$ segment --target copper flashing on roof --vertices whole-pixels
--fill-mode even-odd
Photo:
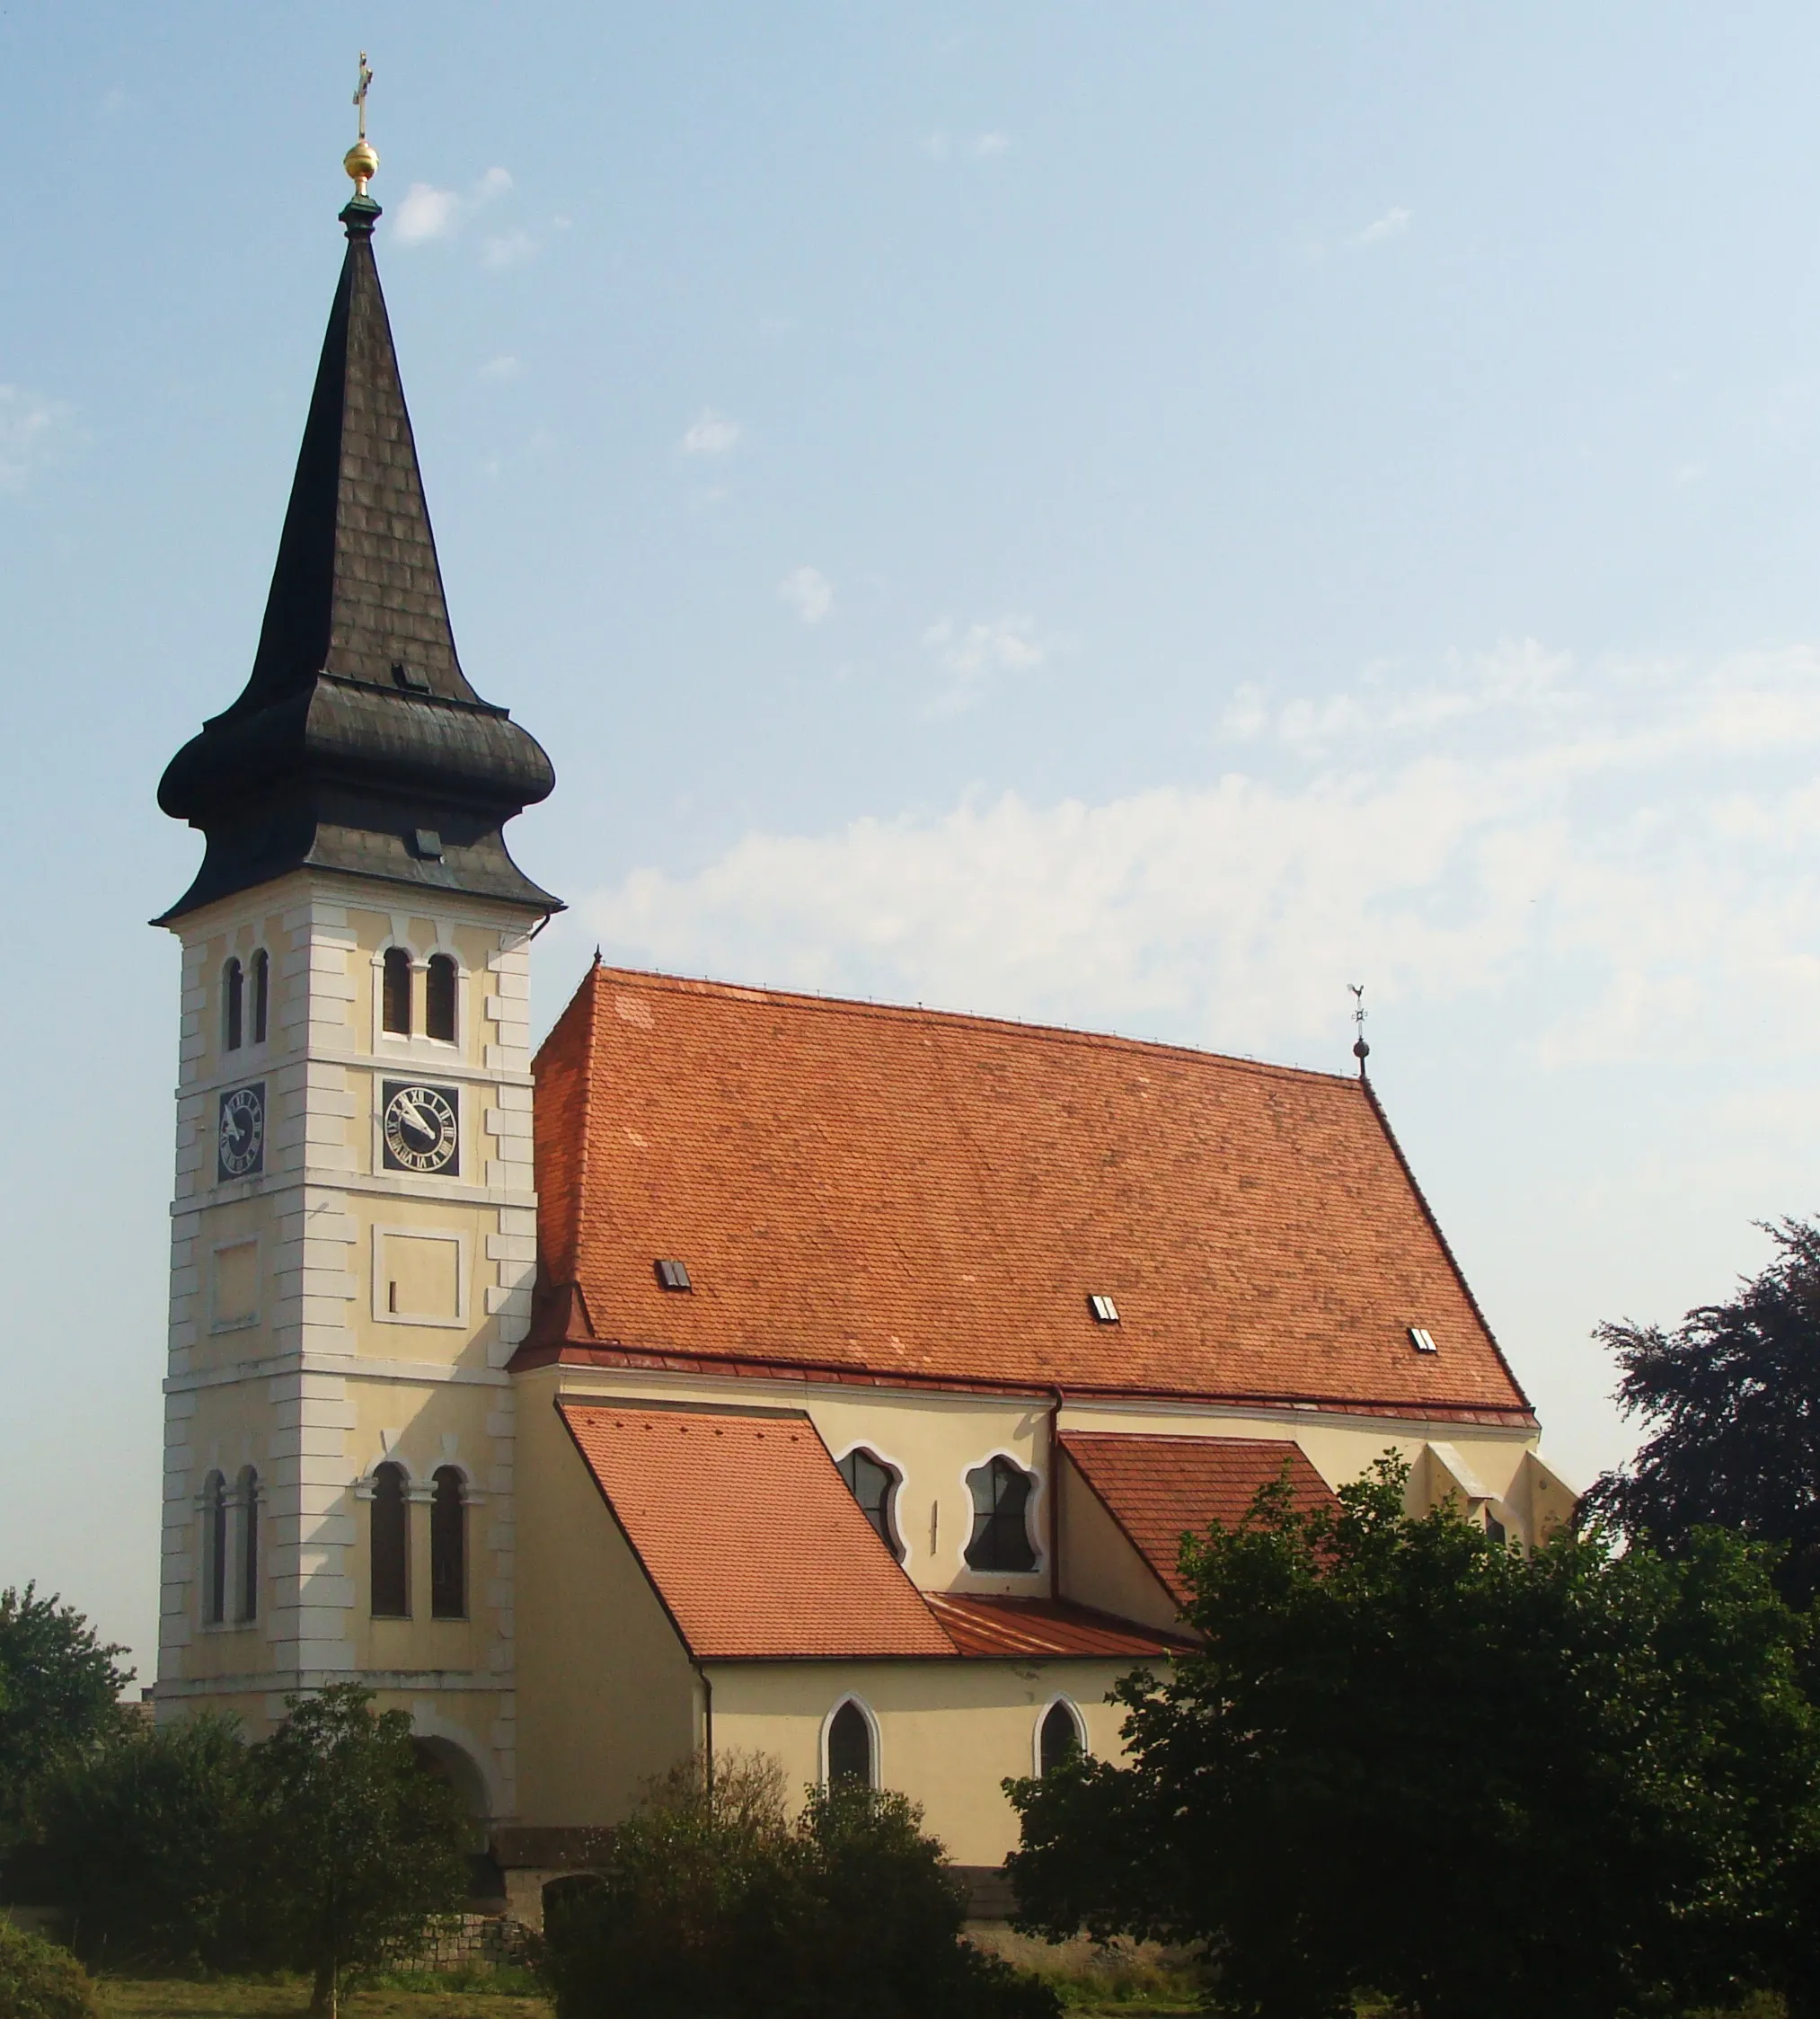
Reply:
[[[948,1593],[924,1593],[925,1602],[965,1658],[1079,1659],[1166,1657],[1192,1647],[1186,1637],[1155,1631],[1093,1609],[1065,1602]]]

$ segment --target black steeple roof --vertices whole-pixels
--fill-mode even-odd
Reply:
[[[548,913],[561,904],[522,875],[502,840],[503,822],[553,790],[554,770],[537,741],[468,684],[455,648],[371,239],[381,208],[362,192],[341,213],[349,244],[326,333],[253,667],[243,694],[173,757],[158,788],[161,809],[204,831],[207,855],[192,886],[159,923],[306,865],[438,891],[464,891]]]

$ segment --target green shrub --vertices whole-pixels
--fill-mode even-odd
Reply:
[[[247,1805],[247,1755],[232,1720],[204,1713],[177,1724],[126,1732],[53,1779],[43,1797],[42,1873],[70,1918],[74,1946],[92,1962],[163,1969],[222,1968],[239,1960],[242,1881]]]
[[[657,1784],[641,1808],[618,1829],[598,1875],[570,1882],[547,1904],[545,1971],[561,2019],[643,2019],[651,2013],[688,2013],[693,2019],[1053,2019],[1060,2006],[1049,1988],[965,1943],[961,1895],[942,1867],[942,1846],[921,1833],[919,1812],[901,1796],[850,1786],[812,1791],[795,1820],[786,1814],[781,1770],[764,1760],[717,1760],[711,1786],[694,1764]]]
[[[19,1929],[0,1917],[0,2019],[100,2019],[93,1983],[75,1957],[63,1948]]]

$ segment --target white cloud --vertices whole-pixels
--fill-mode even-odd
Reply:
[[[740,439],[743,430],[740,423],[711,409],[703,409],[685,430],[681,442],[684,454],[717,456],[729,452]]]
[[[960,627],[946,617],[927,627],[921,642],[932,655],[944,677],[930,707],[932,713],[949,716],[972,708],[985,700],[1000,675],[1028,673],[1043,665],[1048,651],[1035,636],[1033,620],[1027,615],[1008,615]]]
[[[503,380],[517,376],[520,369],[519,360],[513,355],[501,355],[492,359],[481,367],[481,376],[488,378]]]
[[[976,158],[989,158],[1009,151],[1012,144],[1010,137],[999,130],[981,133],[969,141],[959,139],[939,128],[924,136],[921,143],[923,151],[932,161],[947,161],[958,154]]]
[[[414,244],[456,235],[473,215],[512,190],[513,180],[508,171],[497,165],[487,170],[466,194],[420,182],[411,184],[398,209],[394,223],[394,233],[402,244]],[[490,264],[510,263],[493,257],[492,248],[502,241],[489,239],[483,255]],[[521,232],[511,235],[512,241],[522,240],[526,252],[533,242]]]
[[[411,183],[398,208],[394,223],[394,235],[402,244],[412,244],[449,235],[455,229],[461,201],[455,192],[420,182]]]
[[[792,570],[778,585],[778,594],[782,600],[793,607],[804,624],[811,626],[820,624],[830,613],[834,606],[834,589],[827,578],[813,566],[804,565]]]
[[[1807,1061],[1820,1019],[1820,883],[1808,870],[1820,848],[1820,651],[1744,655],[1701,668],[1638,660],[1586,662],[1527,643],[1448,664],[1430,680],[1377,672],[1331,703],[1254,692],[1229,721],[1250,761],[1203,785],[1161,785],[1098,803],[968,798],[935,818],[865,819],[827,834],[750,834],[695,875],[641,871],[586,902],[588,920],[619,957],[658,966],[1171,1033],[1243,1050],[1294,1056],[1322,1039],[1343,1049],[1346,982],[1365,979],[1376,1009],[1418,1003],[1516,1020],[1526,1055],[1542,1067],[1744,1055]],[[996,645],[949,631],[943,648],[992,656]]]
[[[69,421],[69,410],[64,405],[12,385],[0,384],[0,491],[17,492],[25,489],[34,473],[53,458]]]
[[[507,234],[490,235],[484,241],[482,250],[483,263],[490,268],[502,268],[516,264],[531,256],[536,249],[535,242],[530,234],[522,230],[516,230]]]
[[[1407,234],[1413,223],[1413,213],[1402,206],[1394,206],[1370,223],[1354,236],[1353,244],[1365,247],[1384,243]]]
[[[1004,153],[1010,150],[1012,144],[1010,137],[1003,133],[995,131],[981,134],[974,143],[973,151],[976,156],[988,157]]]

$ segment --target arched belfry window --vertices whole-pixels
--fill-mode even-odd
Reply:
[[[870,1525],[887,1547],[901,1563],[905,1550],[895,1531],[894,1505],[900,1479],[898,1473],[864,1448],[857,1448],[838,1461],[838,1467]]]
[[[371,1510],[370,1565],[371,1613],[376,1617],[409,1617],[409,1500],[405,1474],[398,1465],[385,1461],[374,1469]]]
[[[248,1623],[257,1620],[259,1608],[259,1479],[256,1470],[250,1465],[243,1469],[238,1483],[238,1618]]]
[[[462,1474],[455,1466],[443,1466],[435,1473],[430,1513],[431,1603],[432,1617],[443,1619],[464,1619],[467,1615],[466,1517],[464,1485]]]
[[[826,1781],[831,1785],[844,1783],[870,1787],[877,1785],[877,1763],[872,1724],[859,1703],[850,1697],[839,1706],[827,1724],[826,1740]]]
[[[1001,1454],[967,1475],[974,1512],[971,1536],[965,1552],[966,1563],[976,1571],[1029,1572],[1036,1567],[1036,1554],[1029,1535],[1027,1511],[1034,1483],[1033,1477]]]
[[[224,1049],[234,1050],[240,1049],[243,1040],[244,1010],[244,976],[241,961],[237,957],[232,957],[225,962],[223,971],[223,990],[222,1005]]]
[[[412,960],[408,949],[393,946],[384,952],[382,967],[382,1028],[387,1033],[410,1036],[412,1025]]]
[[[1071,1704],[1060,1699],[1051,1704],[1042,1720],[1038,1734],[1038,1774],[1047,1775],[1086,1750],[1078,1713]]]
[[[261,947],[252,954],[250,971],[251,1014],[250,1017],[252,1042],[257,1045],[266,1041],[268,1031],[269,987],[269,958],[267,951]]]
[[[205,1484],[203,1501],[203,1617],[205,1624],[218,1625],[225,1621],[227,1592],[228,1497],[225,1477],[218,1472],[211,1472]]]
[[[431,1039],[453,1042],[456,1036],[458,970],[456,961],[447,954],[432,955],[428,964],[426,986],[426,1034]]]

